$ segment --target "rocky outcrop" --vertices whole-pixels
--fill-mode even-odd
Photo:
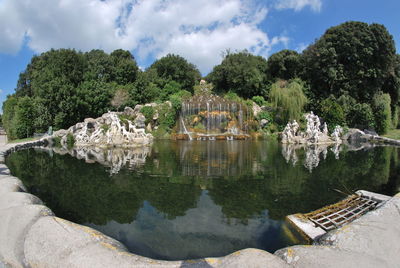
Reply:
[[[68,139],[69,134],[73,137],[75,146],[89,146],[108,147],[112,146],[131,147],[149,144],[152,142],[153,136],[145,131],[145,122],[146,118],[136,109],[134,109],[127,107],[123,113],[113,112],[109,112],[96,119],[90,118],[85,119],[84,122],[78,123],[66,130],[61,130],[54,132],[53,137],[57,137],[60,138],[62,147],[67,147]]]

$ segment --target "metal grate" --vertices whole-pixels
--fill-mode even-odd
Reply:
[[[312,222],[326,231],[330,231],[331,230],[339,227],[356,219],[371,210],[375,209],[380,202],[374,199],[364,196],[358,195],[352,195],[347,198],[333,205],[328,206],[304,215]]]

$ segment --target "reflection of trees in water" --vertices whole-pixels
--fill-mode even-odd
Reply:
[[[132,222],[145,199],[162,214],[171,219],[185,214],[188,209],[196,207],[202,189],[207,188],[209,195],[216,204],[221,206],[222,211],[227,218],[234,218],[246,221],[253,217],[257,217],[267,210],[272,219],[281,219],[286,215],[298,212],[306,212],[337,201],[344,197],[333,189],[348,193],[362,189],[392,194],[398,190],[400,169],[398,162],[398,149],[391,147],[381,147],[349,152],[345,149],[340,154],[340,159],[336,159],[334,154],[328,151],[325,160],[319,148],[316,152],[320,157],[319,164],[310,172],[302,165],[290,165],[282,155],[282,150],[291,151],[274,142],[224,142],[194,142],[192,147],[186,142],[156,142],[149,152],[141,153],[145,160],[136,165],[134,170],[129,170],[128,165],[121,164],[119,172],[110,176],[109,171],[98,163],[88,165],[85,161],[96,161],[100,163],[114,163],[109,156],[115,157],[117,163],[130,163],[119,160],[130,157],[128,152],[110,154],[98,152],[95,159],[92,152],[80,156],[84,161],[65,155],[55,154],[51,157],[45,152],[30,150],[13,153],[6,160],[11,172],[22,179],[31,192],[38,195],[57,215],[81,223],[88,222],[102,224],[112,220],[122,223]],[[300,163],[308,157],[304,150],[298,150],[296,155]]]

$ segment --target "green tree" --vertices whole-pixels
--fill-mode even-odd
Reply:
[[[323,100],[320,104],[320,108],[318,113],[320,117],[322,117],[327,124],[329,129],[332,130],[338,125],[341,126],[345,126],[346,124],[346,115],[342,107],[337,101],[334,97],[330,97]]]
[[[391,121],[391,99],[389,94],[386,94],[382,92],[379,92],[374,95],[373,99],[373,103],[372,107],[375,115],[375,124],[376,130],[379,134],[383,134],[387,132],[390,128],[392,124]]]
[[[280,80],[272,84],[269,96],[269,100],[272,106],[276,112],[276,118],[277,123],[282,125],[286,124],[290,120],[300,120],[307,102],[307,98],[303,91],[303,83],[300,79],[296,79],[291,82]]]
[[[112,73],[112,81],[122,85],[125,85],[129,83],[133,83],[136,79],[139,69],[134,58],[130,52],[120,49],[114,51],[109,55],[113,64]]]
[[[346,92],[359,102],[369,102],[372,98],[374,94],[380,90],[391,94],[396,103],[398,89],[388,82],[394,69],[395,61],[395,45],[392,37],[383,25],[358,22],[347,22],[328,29],[323,36],[310,46],[303,53],[303,58],[305,66],[304,78],[310,83],[311,87],[315,94],[320,100],[326,98],[332,94],[337,97]],[[383,88],[384,84],[388,86]]]
[[[207,80],[213,83],[216,92],[226,92],[231,91],[236,93],[240,96],[250,98],[257,95],[265,96],[267,92],[268,81],[266,73],[267,67],[267,62],[262,56],[255,56],[246,51],[235,53],[230,53],[229,50],[225,57],[222,61],[221,64],[214,67],[211,73],[207,76]]]
[[[17,138],[24,138],[32,136],[34,132],[34,124],[35,114],[33,102],[31,98],[27,96],[18,99],[18,103],[16,107],[15,114],[15,119],[14,123],[15,125],[15,133]]]
[[[155,78],[153,74],[151,77],[151,82],[156,83],[160,88],[164,88],[167,83],[173,81],[180,84],[183,89],[193,93],[193,86],[201,79],[201,75],[199,71],[196,66],[188,62],[187,60],[180,56],[172,54],[168,54],[153,63],[146,72],[150,72],[155,71],[156,76]]]
[[[298,77],[301,70],[301,56],[295,51],[286,49],[271,55],[268,59],[267,64],[267,74],[270,79],[278,79],[289,80]]]
[[[6,100],[3,104],[3,118],[2,116],[3,125],[9,139],[11,140],[16,138],[15,127],[15,119],[16,109],[18,104],[18,100],[16,96],[14,95],[9,95]]]

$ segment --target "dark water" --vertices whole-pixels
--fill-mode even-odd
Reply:
[[[351,193],[359,189],[363,189],[392,195],[399,190],[400,178],[399,151],[392,147],[377,147],[355,151],[351,148],[342,147],[340,153],[331,148],[321,148],[297,149],[293,147],[283,147],[275,142],[263,142],[247,141],[181,142],[157,142],[151,147],[141,148],[128,151],[118,150],[101,151],[91,150],[70,151],[31,149],[13,153],[5,160],[12,173],[22,179],[29,191],[38,196],[60,217],[92,227],[124,243],[131,252],[158,259],[184,259],[226,255],[237,250],[250,247],[264,249],[271,252],[297,242],[289,234],[283,223],[286,215],[301,212],[307,212],[342,199],[344,195],[338,192]]]

